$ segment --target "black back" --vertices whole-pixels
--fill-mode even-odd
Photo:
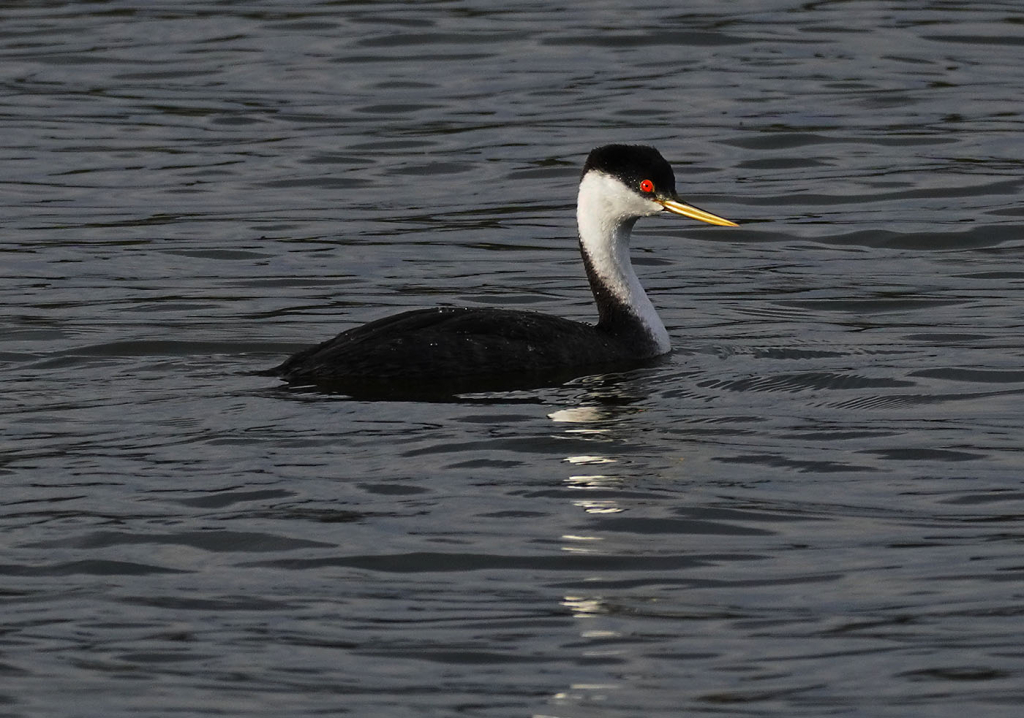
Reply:
[[[346,388],[370,387],[381,384],[448,382],[476,379],[489,380],[511,375],[534,379],[544,375],[566,378],[603,370],[615,370],[643,365],[657,353],[646,337],[620,336],[590,325],[539,313],[493,308],[436,308],[410,311],[351,329],[328,341],[298,353],[267,373],[301,384],[344,384]]]

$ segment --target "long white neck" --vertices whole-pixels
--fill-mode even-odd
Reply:
[[[641,329],[652,345],[649,353],[656,355],[668,352],[671,347],[669,335],[635,273],[630,260],[629,240],[633,225],[638,217],[656,214],[663,208],[640,196],[609,175],[591,170],[583,177],[579,188],[577,214],[580,242],[590,282],[600,314],[599,326],[614,330],[622,328],[630,330]]]

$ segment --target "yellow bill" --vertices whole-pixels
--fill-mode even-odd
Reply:
[[[740,226],[733,222],[692,206],[670,199],[654,199],[666,209],[671,212],[714,225],[735,227]]]

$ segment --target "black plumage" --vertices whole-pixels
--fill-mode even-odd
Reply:
[[[596,368],[616,369],[637,365],[654,355],[646,337],[637,331],[612,332],[601,327],[534,312],[492,308],[435,308],[410,311],[355,327],[327,341],[296,354],[270,372],[296,384],[348,384],[434,381],[447,383],[515,376],[538,380],[546,375],[572,375]]]

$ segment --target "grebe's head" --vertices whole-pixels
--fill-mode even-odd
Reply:
[[[610,144],[592,150],[584,166],[580,186],[580,205],[596,202],[602,205],[602,213],[622,222],[667,211],[719,226],[737,226],[735,223],[681,202],[676,195],[674,174],[670,165],[655,148],[647,146]]]

